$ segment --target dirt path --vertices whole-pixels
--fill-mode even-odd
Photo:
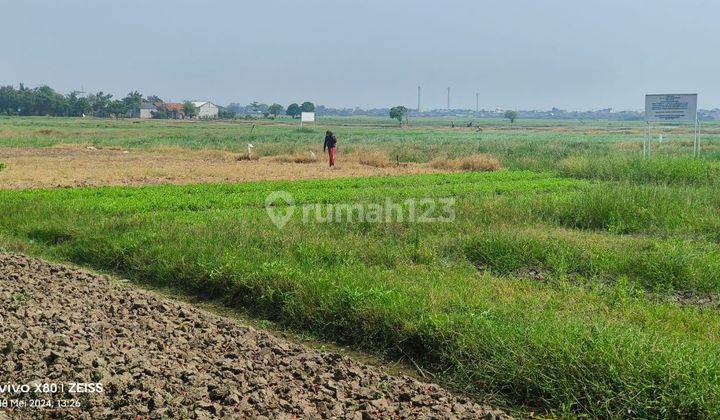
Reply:
[[[441,172],[427,165],[410,164],[380,168],[361,164],[352,156],[339,155],[337,169],[329,170],[325,161],[309,163],[282,163],[269,158],[264,158],[258,161],[236,161],[238,154],[219,150],[157,149],[97,149],[86,146],[67,146],[44,148],[0,148],[0,162],[6,163],[6,168],[0,172],[0,188],[78,187],[82,186],[166,184],[181,184],[211,182],[233,182],[267,180],[352,177],[357,176],[390,175]]]
[[[0,254],[0,401],[53,401],[54,408],[0,409],[0,417],[64,417],[81,418],[149,416],[153,418],[175,416],[195,418],[265,416],[272,418],[340,417],[361,419],[373,417],[504,418],[502,413],[453,395],[436,385],[422,383],[410,377],[395,377],[337,354],[317,351],[204,311],[190,305],[158,297],[85,271],[12,254]],[[73,382],[101,384],[102,392],[96,386],[84,385],[83,393],[69,393]],[[30,385],[31,392],[2,390],[2,385]],[[53,386],[64,387],[65,393],[40,392]],[[73,408],[57,408],[60,403],[80,406]]]

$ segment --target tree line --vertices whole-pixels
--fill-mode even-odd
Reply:
[[[299,118],[302,112],[315,112],[316,108],[312,102],[306,101],[300,104],[296,103],[292,103],[286,108],[280,104],[274,103],[269,105],[255,101],[246,106],[235,103],[228,105],[227,109],[239,115],[245,115],[250,116],[257,115],[261,115],[267,118],[271,116],[275,118],[281,115],[286,115],[295,118]]]
[[[143,96],[139,91],[132,91],[122,98],[114,98],[112,94],[101,92],[85,95],[81,92],[75,91],[64,95],[45,85],[33,88],[20,84],[18,88],[10,85],[6,86],[0,86],[0,115],[15,116],[48,116],[71,117],[93,116],[98,117],[113,117],[117,118],[131,116],[140,108],[143,103],[160,104],[165,103],[157,95]],[[315,112],[315,105],[311,102],[307,101],[300,104],[292,103],[286,108],[276,102],[270,105],[254,102],[246,107],[235,104],[220,109],[219,118],[233,118],[238,114],[250,114],[277,117],[284,114],[298,119],[302,112]],[[194,105],[186,100],[183,105],[183,112],[186,117],[192,117],[196,111]],[[152,113],[154,118],[171,118],[168,110],[161,107]]]
[[[128,115],[132,110],[139,109],[143,101],[153,102],[161,100],[156,96],[143,97],[141,93],[133,91],[123,98],[113,100],[113,95],[102,92],[102,91],[84,96],[79,92],[75,91],[64,95],[45,85],[34,88],[29,88],[20,83],[18,88],[11,86],[0,86],[0,115],[41,116],[58,116],[79,117],[85,115],[90,115],[100,117],[119,117]]]
[[[30,89],[22,84],[17,89],[13,86],[0,86],[0,115],[81,117],[87,115],[99,117],[118,117],[135,116],[134,111],[139,110],[143,102],[159,104],[164,102],[156,95],[144,97],[139,91],[129,92],[125,97],[113,100],[113,95],[102,91],[84,96],[79,92],[75,91],[66,95],[59,93],[45,85]],[[286,108],[277,103],[269,105],[254,101],[246,107],[236,104],[231,104],[219,111],[219,118],[228,119],[234,118],[239,114],[244,114],[249,116],[258,115],[275,118],[283,114],[295,118],[299,118],[302,112],[315,112],[316,108],[312,102],[292,103]],[[402,105],[388,109],[389,116],[401,123],[410,110]],[[197,110],[191,102],[185,101],[183,105],[183,113],[185,117],[191,118],[196,115]],[[171,112],[160,105],[153,113],[153,118],[172,118]],[[514,122],[518,114],[514,111],[507,111],[504,117]]]

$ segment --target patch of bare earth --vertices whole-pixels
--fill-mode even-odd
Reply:
[[[682,305],[695,306],[720,310],[720,294],[716,293],[701,293],[690,291],[680,291],[675,293],[671,296],[671,300]]]
[[[79,407],[64,408],[52,407],[0,408],[0,418],[184,418],[438,418],[509,418],[501,412],[452,394],[437,385],[424,383],[407,376],[392,376],[333,352],[321,352],[249,327],[190,305],[159,297],[152,293],[137,290],[83,270],[49,263],[19,255],[0,252],[0,384],[29,385],[30,391],[5,391],[0,397],[15,400],[62,400]],[[71,383],[101,384],[102,391],[71,393]],[[41,391],[51,385],[64,387],[64,391]]]
[[[7,165],[0,173],[0,188],[76,187],[81,186],[165,184],[179,184],[271,180],[316,179],[381,175],[393,175],[443,172],[443,170],[422,164],[407,164],[383,166],[375,166],[362,163],[354,156],[345,156],[340,150],[336,158],[336,167],[332,170],[327,167],[326,156],[318,155],[316,162],[281,162],[271,157],[258,160],[236,160],[242,154],[216,150],[195,151],[184,149],[132,149],[124,150],[78,146],[61,146],[45,148],[0,148],[0,161]]]

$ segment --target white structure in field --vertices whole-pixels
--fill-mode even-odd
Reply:
[[[648,94],[645,98],[645,105],[646,121],[661,122],[671,122],[682,121],[695,123],[697,116],[697,94]]]
[[[315,113],[313,112],[301,112],[300,125],[300,127],[303,127],[303,124],[307,122],[315,122]]]
[[[653,123],[690,123],[694,125],[694,135],[693,152],[694,156],[700,156],[700,124],[697,113],[697,94],[649,94],[645,96],[645,116],[647,127],[646,139],[643,142],[643,156],[648,156],[651,149],[651,134]],[[662,133],[659,141],[663,140]]]
[[[218,106],[208,101],[193,101],[192,103],[194,104],[197,110],[197,118],[204,119],[209,119],[218,118],[219,108]]]

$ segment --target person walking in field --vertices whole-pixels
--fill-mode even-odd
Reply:
[[[326,133],[324,144],[323,152],[327,150],[329,158],[329,167],[333,169],[335,162],[335,151],[337,142],[337,138],[329,129]]]

